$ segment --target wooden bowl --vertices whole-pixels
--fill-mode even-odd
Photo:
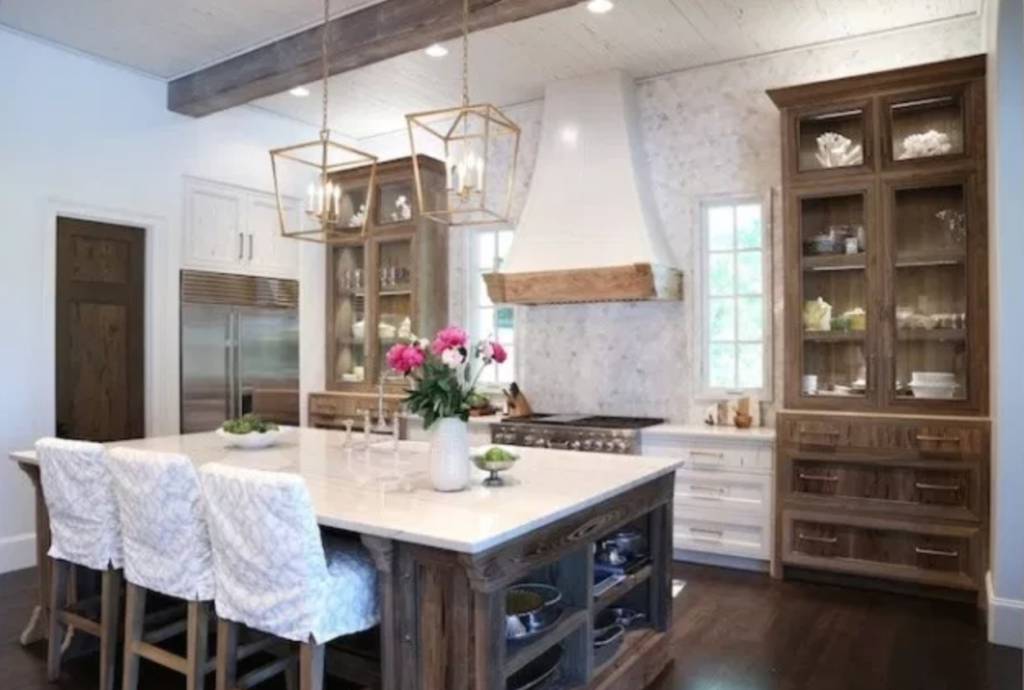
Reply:
[[[753,420],[752,416],[746,414],[738,413],[735,416],[734,423],[737,429],[746,429],[751,427]]]

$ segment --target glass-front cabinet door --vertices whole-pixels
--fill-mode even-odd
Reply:
[[[799,383],[799,398],[816,405],[834,407],[855,406],[873,395],[873,368],[869,278],[870,263],[868,259],[871,237],[868,224],[871,218],[872,199],[868,189],[838,190],[832,193],[797,196],[795,203],[800,234],[800,304],[799,334],[801,343],[802,373]]]
[[[336,383],[360,383],[366,380],[367,326],[367,269],[365,252],[362,244],[335,246],[332,250],[334,284],[332,285],[333,329],[329,342],[333,345],[333,366],[330,373]]]
[[[972,274],[970,226],[974,220],[971,216],[971,183],[969,177],[945,177],[926,182],[891,186],[888,190],[891,219],[886,257],[891,289],[886,339],[888,394],[890,402],[906,402],[918,407],[968,400],[971,396],[970,357],[971,329],[975,327],[968,297],[971,281],[985,278]]]
[[[882,110],[886,130],[883,136],[884,161],[887,167],[901,167],[912,163],[947,162],[951,159],[964,157],[968,149],[967,104],[969,100],[968,86],[964,85],[935,91],[914,92],[882,100]]]
[[[874,141],[872,134],[872,119],[870,101],[800,111],[796,116],[793,124],[795,141],[795,171],[799,177],[821,177],[828,174],[845,174],[868,171],[871,167]]]
[[[378,360],[381,371],[386,377],[401,381],[401,376],[387,370],[385,354],[397,340],[409,338],[414,332],[413,284],[414,272],[413,252],[414,242],[413,238],[379,241],[376,245],[376,274],[370,278],[375,281],[378,296],[377,333],[379,353]],[[426,338],[433,334],[417,334]]]

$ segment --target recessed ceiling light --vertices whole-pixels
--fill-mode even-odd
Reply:
[[[443,44],[434,44],[425,49],[427,55],[434,58],[439,58],[447,56],[449,53],[448,49]]]
[[[303,98],[307,97],[311,94],[308,88],[300,86],[292,89],[288,92],[292,95],[296,97]]]
[[[591,12],[597,14],[604,14],[610,12],[615,7],[613,0],[590,0],[587,4],[587,9]]]

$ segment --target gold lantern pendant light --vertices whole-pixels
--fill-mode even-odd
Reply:
[[[322,33],[322,124],[319,139],[270,151],[281,234],[286,237],[330,244],[334,244],[365,235],[375,185],[377,157],[331,140],[329,125],[329,84],[328,45],[330,0],[324,0],[324,21]],[[302,199],[299,203],[288,199],[287,190],[301,190]],[[342,184],[343,173],[358,168],[363,169],[359,174],[347,176],[353,182]],[[301,205],[302,213],[296,213],[295,205]]]
[[[421,215],[451,226],[509,223],[514,181],[518,164],[521,129],[498,108],[490,104],[471,104],[469,93],[469,0],[463,0],[462,83],[462,103],[460,107],[415,113],[406,116],[414,164],[417,199]],[[423,179],[436,164],[424,155],[443,158],[447,193],[425,193]]]

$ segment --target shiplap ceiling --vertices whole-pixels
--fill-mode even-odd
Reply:
[[[0,24],[165,79],[183,75],[257,46],[322,22],[322,0],[0,0]],[[382,0],[331,0],[332,17],[377,3]]]
[[[639,79],[691,67],[979,13],[982,0],[616,0],[616,8],[608,14],[594,15],[581,5],[480,32],[471,36],[472,100],[506,105],[540,99],[548,82],[619,67]],[[331,127],[350,136],[360,138],[404,128],[404,113],[456,105],[461,96],[459,41],[451,41],[447,58],[435,59],[419,51],[331,78]],[[311,97],[300,100],[286,93],[256,101],[260,107],[314,124],[320,120],[320,84],[310,84]]]
[[[637,79],[716,62],[977,14],[983,0],[616,0],[615,10],[602,16],[586,11],[584,4],[472,35],[472,100],[506,105],[539,99],[549,82],[611,68],[623,68]],[[307,0],[0,0],[0,24],[165,78],[178,76],[319,22],[318,2]],[[331,78],[331,127],[351,137],[360,138],[403,128],[405,113],[457,104],[461,91],[458,41],[451,41],[447,58],[434,59],[419,51]],[[256,101],[256,106],[318,126],[320,117],[320,86],[310,83],[311,97],[300,99],[286,93]],[[381,0],[332,0],[333,15],[343,14]]]

